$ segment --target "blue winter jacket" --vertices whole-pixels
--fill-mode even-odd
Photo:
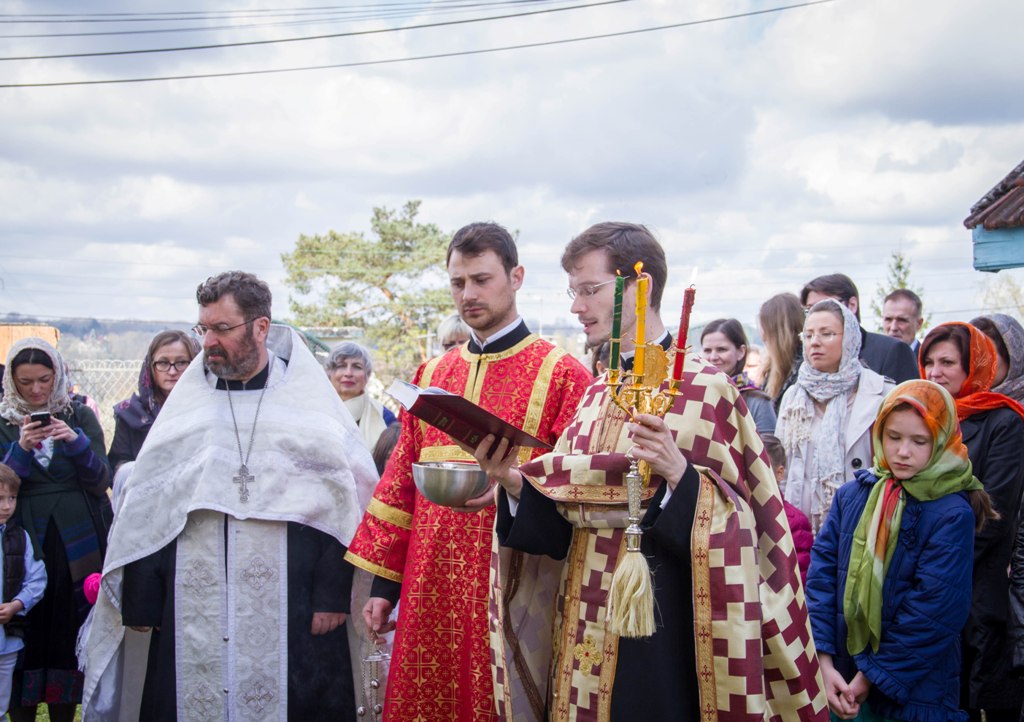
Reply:
[[[974,528],[974,516],[965,493],[952,494],[930,502],[920,502],[907,494],[896,548],[883,584],[882,635],[877,653],[869,647],[852,658],[847,649],[847,628],[842,606],[854,533],[876,477],[864,469],[838,490],[824,524],[814,542],[806,587],[807,602],[817,651],[833,655],[834,666],[848,682],[861,670],[872,684],[867,700],[873,711],[883,717],[914,722],[963,722],[969,717],[959,709],[960,634],[970,610]]]

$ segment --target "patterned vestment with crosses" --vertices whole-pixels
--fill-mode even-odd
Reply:
[[[431,722],[450,720],[482,722],[495,719],[493,688],[490,675],[487,613],[491,544],[494,522],[494,506],[469,514],[428,502],[415,488],[410,464],[422,461],[473,461],[444,433],[402,411],[400,439],[346,556],[354,565],[402,585],[397,628],[384,709],[385,719]],[[464,345],[420,367],[414,380],[419,386],[436,386],[464,397],[552,445],[568,423],[592,377],[577,360],[532,333],[508,349],[495,353],[474,354]],[[524,449],[519,459],[523,462],[540,451]]]
[[[704,722],[771,720],[828,720],[828,709],[809,625],[794,547],[779,490],[744,402],[726,376],[689,354],[677,399],[665,419],[681,450],[701,475],[690,541],[700,719]],[[499,716],[506,720],[552,719],[577,722],[609,719],[619,639],[606,629],[607,595],[613,573],[624,546],[629,438],[623,412],[612,404],[602,379],[589,388],[575,417],[553,451],[521,467],[529,482],[551,501],[575,529],[565,562],[532,556],[513,562],[505,548],[493,550],[491,618],[492,654]],[[655,476],[644,493],[647,505],[662,481]]]

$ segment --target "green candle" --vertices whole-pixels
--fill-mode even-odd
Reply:
[[[615,281],[614,303],[613,310],[612,328],[610,341],[609,380],[615,383],[618,379],[619,367],[621,324],[623,297],[625,279],[617,274]]]

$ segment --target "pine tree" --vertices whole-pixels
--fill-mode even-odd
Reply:
[[[912,286],[909,278],[911,270],[910,261],[902,251],[894,251],[891,255],[887,271],[887,281],[876,288],[875,297],[871,303],[871,309],[876,319],[877,331],[883,332],[882,326],[883,306],[885,297],[895,289],[908,289],[923,298],[923,292],[920,288]],[[930,314],[926,314],[922,329],[928,329]]]
[[[382,207],[374,208],[371,226],[375,238],[367,238],[360,232],[328,232],[323,235],[300,235],[293,252],[281,255],[286,274],[285,282],[293,291],[290,301],[293,322],[299,325],[330,326],[349,326],[362,329],[362,343],[371,349],[380,378],[386,383],[388,378],[410,378],[418,365],[430,357],[429,339],[439,321],[453,309],[444,265],[449,235],[433,224],[416,222],[420,201],[410,201],[399,211]]]

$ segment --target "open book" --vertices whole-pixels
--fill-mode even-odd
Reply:
[[[396,379],[386,392],[396,399],[412,415],[443,431],[453,438],[475,448],[486,435],[494,434],[497,439],[509,438],[513,446],[520,446],[552,449],[551,445],[536,438],[462,397],[435,387],[424,388]]]

